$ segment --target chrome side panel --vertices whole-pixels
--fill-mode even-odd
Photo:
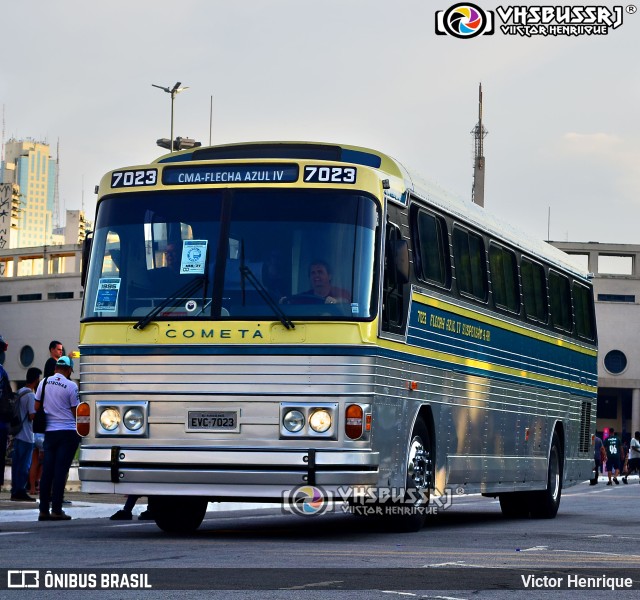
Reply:
[[[149,494],[174,493],[241,498],[281,498],[283,491],[299,485],[316,484],[330,491],[342,486],[405,486],[406,476],[405,459],[412,425],[420,411],[430,411],[435,425],[435,487],[441,492],[447,487],[461,487],[467,492],[497,493],[516,490],[539,489],[546,487],[547,459],[553,429],[559,421],[565,429],[565,484],[589,478],[591,457],[573,450],[580,426],[581,398],[498,380],[452,372],[410,359],[412,355],[386,352],[376,348],[357,354],[320,354],[296,355],[277,354],[272,346],[268,353],[227,355],[143,354],[120,356],[116,355],[81,355],[81,398],[94,406],[96,401],[144,400],[149,404],[147,437],[94,437],[96,413],[92,409],[92,436],[83,440],[80,456],[80,478],[85,491]],[[331,402],[339,404],[337,434],[333,439],[284,439],[280,436],[279,403],[293,401],[303,403]],[[188,410],[238,410],[240,425],[238,432],[197,432],[185,430]],[[372,431],[369,439],[354,441],[344,435],[344,408],[354,402],[372,405]]]

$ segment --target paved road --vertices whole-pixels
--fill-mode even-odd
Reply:
[[[150,521],[113,522],[106,518],[124,498],[69,493],[72,504],[67,510],[75,519],[64,523],[36,523],[37,508],[9,501],[6,492],[0,495],[0,544],[11,551],[3,554],[2,567],[17,569],[36,567],[40,569],[135,569],[151,574],[159,584],[170,587],[227,586],[237,592],[209,592],[207,597],[246,598],[248,587],[276,587],[252,593],[253,598],[295,598],[294,590],[304,590],[305,598],[386,598],[395,597],[506,598],[509,592],[487,588],[503,583],[506,575],[519,578],[533,569],[545,569],[556,574],[585,573],[596,577],[617,568],[632,578],[635,592],[616,592],[616,597],[636,597],[640,584],[640,534],[637,519],[629,518],[640,498],[637,476],[627,486],[581,485],[564,490],[560,512],[555,520],[504,520],[496,501],[478,496],[457,497],[452,507],[431,518],[424,530],[411,534],[389,533],[373,526],[369,520],[336,513],[310,518],[282,514],[277,508],[255,508],[229,511],[226,505],[212,505],[201,528],[191,536],[166,536]],[[546,592],[526,592],[531,599],[554,593],[553,597],[584,598],[585,591]],[[186,592],[173,590],[170,597],[186,597]],[[433,592],[433,573],[442,589]],[[587,597],[601,597],[606,592],[586,592]],[[156,591],[146,591],[145,597],[155,597]],[[65,550],[43,553],[42,548]]]

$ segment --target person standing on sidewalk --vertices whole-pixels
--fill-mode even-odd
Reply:
[[[4,483],[4,479],[9,432],[9,427],[10,413],[5,414],[0,414],[0,488]],[[1,363],[0,366],[0,402],[5,392],[10,390],[9,377]],[[0,334],[0,353],[7,352],[8,345]]]
[[[627,484],[628,482],[627,477],[631,474],[637,471],[640,475],[640,431],[636,431],[633,438],[631,439],[629,449],[629,457],[627,474],[623,478],[623,483]]]
[[[53,375],[55,371],[56,364],[58,360],[64,353],[64,349],[62,343],[56,340],[52,340],[49,345],[50,356],[47,360],[44,367],[44,372],[43,377],[49,377]]]
[[[595,437],[594,450],[594,458],[595,468],[594,475],[590,482],[590,485],[597,485],[602,462],[601,457],[601,451],[603,447],[603,443],[601,438],[596,435]]]
[[[607,466],[608,481],[606,485],[611,486],[613,481],[616,485],[620,484],[617,478],[620,473],[621,464],[620,459],[622,446],[620,438],[616,434],[614,428],[610,428],[609,437],[604,441],[607,457],[606,468]]]
[[[81,438],[76,431],[76,409],[79,402],[78,386],[70,379],[73,368],[73,360],[67,356],[62,356],[57,361],[54,375],[41,381],[36,393],[36,411],[43,404],[47,419],[44,446],[44,459],[43,470],[40,486],[40,512],[38,520],[70,520],[71,516],[67,515],[62,509],[63,495],[68,474]]]
[[[12,462],[12,477],[11,500],[19,501],[36,502],[35,498],[31,497],[26,491],[34,444],[34,436],[32,428],[32,421],[35,415],[35,391],[38,386],[42,370],[32,367],[27,370],[26,377],[26,385],[18,391],[19,413],[22,425],[20,431],[14,436]]]

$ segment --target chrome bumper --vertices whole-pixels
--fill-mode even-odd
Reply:
[[[328,492],[334,492],[342,486],[369,486],[378,484],[379,468],[379,457],[377,452],[349,451],[318,451],[313,449],[290,451],[263,450],[198,449],[130,448],[118,446],[97,448],[88,446],[81,449],[79,460],[79,475],[83,492],[149,495],[200,495],[229,500],[246,499],[281,501],[283,493],[296,487],[306,485],[318,486]]]

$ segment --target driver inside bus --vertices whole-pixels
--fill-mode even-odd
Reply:
[[[323,260],[318,259],[311,262],[309,268],[309,276],[311,289],[296,295],[289,297],[285,297],[280,300],[280,304],[334,304],[350,302],[350,295],[346,290],[332,285],[332,276],[329,264]]]
[[[168,269],[173,272],[177,274],[179,273],[181,261],[180,252],[176,245],[172,243],[168,243],[164,252],[165,258],[165,264]]]
[[[181,266],[181,246],[170,241],[163,252],[164,260],[164,265],[156,267],[149,272],[152,279],[151,284],[156,287],[160,295],[167,292],[174,291],[181,283],[184,284],[188,280],[181,276],[180,270]]]

